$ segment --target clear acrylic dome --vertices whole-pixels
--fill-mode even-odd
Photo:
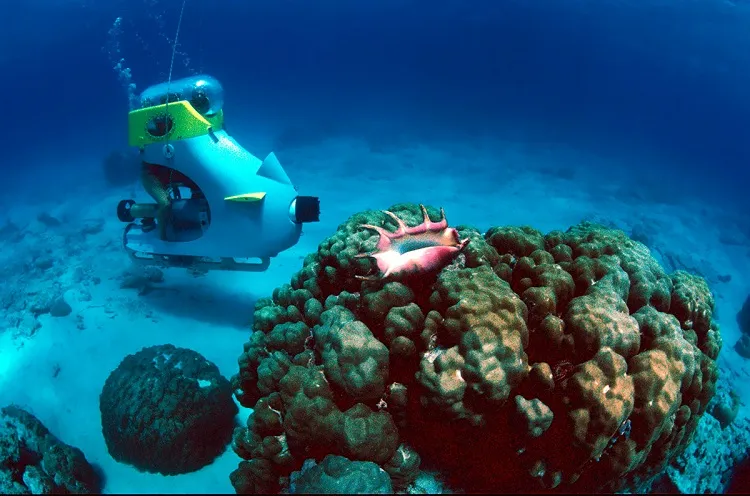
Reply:
[[[166,83],[162,83],[149,87],[141,93],[140,100],[141,108],[179,101],[186,100],[202,115],[209,117],[215,115],[223,108],[224,100],[224,93],[223,88],[217,79],[206,75],[197,75]]]

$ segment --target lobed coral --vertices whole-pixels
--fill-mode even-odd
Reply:
[[[686,446],[715,391],[721,336],[713,319],[714,299],[703,279],[685,272],[665,273],[643,244],[632,240],[620,231],[588,223],[544,235],[529,227],[493,227],[483,234],[470,227],[458,227],[459,237],[470,241],[451,263],[432,272],[378,280],[357,278],[378,271],[373,261],[359,255],[373,251],[379,237],[362,223],[392,231],[398,228],[395,218],[377,210],[355,214],[311,254],[291,281],[257,302],[252,334],[239,359],[239,373],[232,379],[238,401],[254,409],[245,427],[235,430],[233,449],[246,460],[230,475],[237,492],[267,492],[287,489],[290,475],[311,458],[319,462],[332,455],[356,462],[374,462],[390,475],[395,490],[402,490],[414,481],[421,465],[439,470],[454,488],[470,491],[509,492],[550,491],[615,491],[638,487],[656,475]],[[400,204],[388,209],[412,228],[424,220],[418,205]],[[427,209],[432,222],[441,219],[438,210]]]
[[[692,441],[681,454],[674,458],[665,471],[650,484],[636,489],[638,493],[705,494],[723,494],[742,493],[747,494],[748,484],[747,472],[750,453],[750,419],[745,415],[737,415],[738,404],[739,399],[733,391],[731,383],[740,377],[733,372],[722,370],[717,386],[717,391],[707,410],[709,414],[704,417],[696,428]]]
[[[334,455],[328,455],[318,464],[313,462],[308,464],[300,471],[292,474],[290,488],[290,493],[317,494],[390,494],[394,491],[389,474],[373,462],[351,461],[343,457]]]

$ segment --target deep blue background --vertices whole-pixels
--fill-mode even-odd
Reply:
[[[603,154],[626,157],[633,177],[659,175],[668,194],[723,196],[743,208],[750,156],[750,8],[721,1],[658,1],[464,0],[427,1],[405,0],[313,1],[305,0],[187,0],[179,48],[191,57],[176,56],[175,78],[205,70],[223,81],[227,94],[227,115],[238,137],[262,148],[273,143],[253,143],[253,127],[281,130],[298,127],[313,138],[323,133],[354,132],[383,143],[411,138],[424,140],[469,137],[485,132],[502,139],[553,140],[595,148]],[[8,159],[2,165],[4,172],[29,177],[29,165],[44,160],[59,185],[59,169],[74,182],[110,149],[124,146],[127,100],[106,52],[107,33],[116,17],[123,16],[122,52],[140,90],[167,77],[170,49],[165,37],[172,38],[182,0],[52,1],[31,0],[3,6],[3,23],[10,23],[0,34],[0,78],[6,121],[1,139]],[[665,165],[659,170],[644,165],[654,156],[662,157]],[[682,189],[686,177],[692,186]]]

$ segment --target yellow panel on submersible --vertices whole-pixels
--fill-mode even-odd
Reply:
[[[210,129],[219,130],[223,124],[223,110],[208,119],[196,111],[188,101],[184,100],[135,110],[130,112],[128,118],[129,146],[140,147],[161,142],[168,140],[173,141],[191,138],[208,134]],[[166,133],[158,132],[158,126],[162,125],[162,131],[166,128],[165,123],[171,119],[171,129]],[[151,128],[157,132],[150,132]]]

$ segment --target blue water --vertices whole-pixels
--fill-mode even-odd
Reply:
[[[224,81],[232,114],[268,127],[294,124],[314,133],[321,127],[359,131],[388,141],[387,129],[395,129],[417,140],[488,133],[503,137],[561,141],[597,148],[614,155],[633,156],[629,168],[633,176],[659,173],[678,182],[686,181],[691,192],[710,192],[742,203],[750,154],[747,143],[750,102],[750,6],[720,1],[660,2],[559,2],[551,1],[455,2],[386,1],[330,2],[252,2],[219,0],[211,3],[187,1],[181,39],[174,69],[175,78],[204,70]],[[120,49],[139,89],[166,78],[180,1],[18,2],[4,8],[14,23],[0,34],[4,109],[14,122],[2,133],[9,165],[38,154],[62,158],[86,151],[101,153],[123,143],[127,100],[103,48],[114,18],[124,18]],[[638,152],[666,157],[663,170],[640,170]]]
[[[0,8],[0,108],[3,112],[0,205],[3,209],[46,202],[61,205],[82,190],[97,204],[113,191],[104,180],[102,160],[110,151],[126,149],[129,98],[155,83],[203,73],[219,78],[225,90],[227,130],[254,155],[264,156],[273,149],[307,195],[335,179],[339,191],[321,198],[324,224],[311,226],[303,245],[308,252],[350,214],[363,209],[388,207],[378,198],[431,201],[435,189],[450,193],[459,221],[485,223],[487,217],[472,208],[456,208],[462,198],[503,212],[493,223],[525,221],[524,212],[531,210],[539,228],[556,227],[560,218],[628,215],[625,211],[602,213],[596,199],[621,201],[632,208],[633,225],[644,219],[655,204],[698,209],[707,218],[660,218],[655,231],[682,223],[691,234],[688,242],[675,237],[661,245],[660,260],[674,268],[694,267],[718,287],[717,303],[731,338],[722,352],[743,365],[732,349],[739,332],[733,318],[750,289],[750,214],[750,1],[578,0],[337,0],[185,0],[177,47],[173,45],[183,0],[18,0]],[[475,155],[471,143],[522,143],[525,150],[579,150],[595,159],[565,164],[571,171],[528,177],[524,165]],[[522,191],[517,203],[499,207],[493,186],[537,176],[553,191],[563,175],[566,192],[586,191],[592,205],[525,205]],[[380,178],[377,155],[419,146],[439,149],[448,143],[455,161],[409,163],[423,173],[424,185],[405,172],[400,186],[396,165]],[[295,149],[348,138],[364,141],[372,155],[352,158],[345,167],[338,158],[302,160]],[[253,287],[257,300],[297,271],[302,255],[295,254],[273,277]],[[721,229],[727,246],[698,253],[689,247],[701,245],[703,230]],[[226,359],[231,368],[242,349],[243,335]],[[171,300],[166,313],[178,314],[185,301]],[[247,322],[253,313],[225,319],[221,324]],[[243,295],[233,294],[232,310],[244,307]],[[362,182],[362,168],[370,168],[369,182]],[[716,255],[712,268],[700,264]],[[682,262],[673,262],[681,246]],[[559,212],[571,206],[569,217]],[[112,243],[119,243],[119,226]]]

